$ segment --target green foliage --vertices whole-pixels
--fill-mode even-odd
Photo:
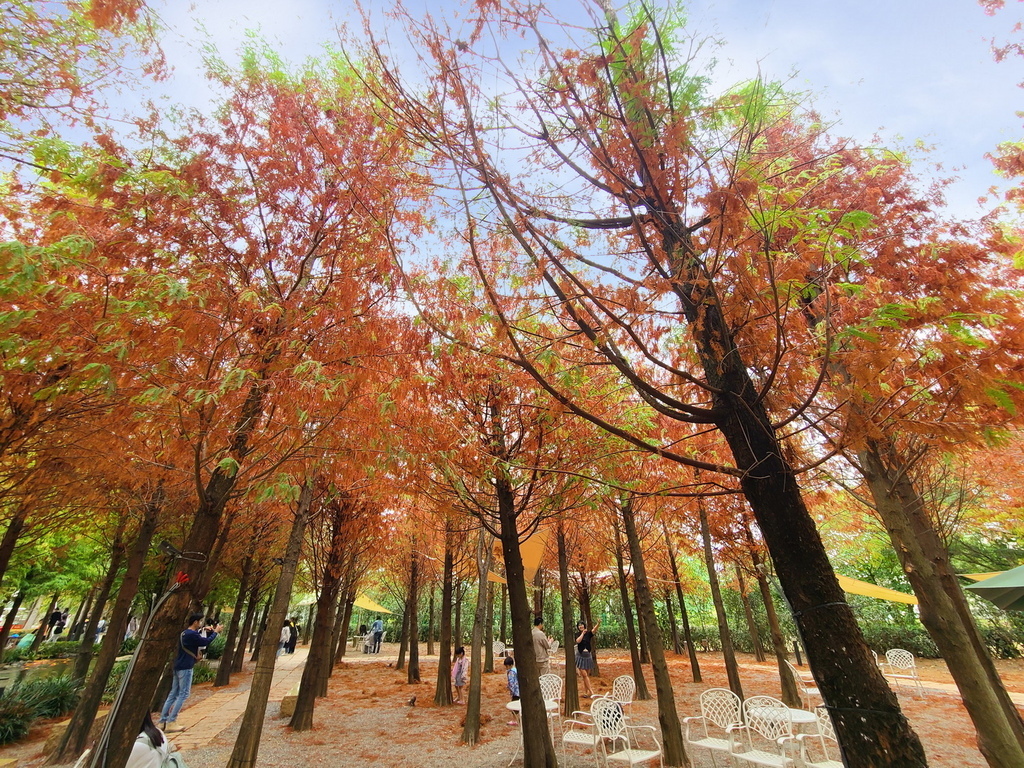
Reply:
[[[115,663],[107,680],[102,697],[102,701],[106,703],[111,703],[115,697],[128,666],[129,660],[122,660]]]
[[[34,659],[40,659],[68,658],[77,655],[80,648],[80,643],[75,641],[57,641],[53,642],[42,642],[35,652]],[[98,652],[98,646],[93,649]]]
[[[126,637],[122,643],[118,653],[119,656],[124,656],[133,654],[139,643],[139,639],[136,635],[131,637]]]
[[[882,656],[889,649],[899,648],[909,651],[916,656],[924,658],[939,658],[939,653],[934,643],[922,625],[895,625],[871,622],[873,623],[862,623],[861,628],[868,645]]]
[[[2,664],[11,664],[23,661],[34,660],[37,656],[27,649],[13,648],[3,651]]]
[[[209,644],[204,651],[204,655],[206,659],[216,660],[221,658],[226,644],[226,634],[222,633],[217,636],[212,643]]]
[[[53,718],[62,716],[74,709],[80,698],[82,683],[68,675],[62,675],[57,677],[41,678],[18,684],[5,694],[19,699],[28,705],[36,718]]]
[[[30,705],[19,698],[5,693],[0,699],[0,745],[7,744],[25,737],[28,733],[30,725],[34,717],[33,711]]]
[[[193,676],[192,681],[193,685],[211,682],[215,679],[217,670],[206,661],[198,661],[193,670]]]

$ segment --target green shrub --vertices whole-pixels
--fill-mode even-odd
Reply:
[[[132,655],[139,644],[139,638],[136,636],[132,636],[124,639],[118,653],[119,656]]]
[[[1012,631],[998,626],[988,626],[980,629],[983,639],[989,651],[995,658],[1008,659],[1014,659],[1023,658],[1021,637]]]
[[[30,706],[36,718],[52,718],[61,716],[73,710],[78,702],[83,684],[67,675],[46,678],[38,678],[27,682],[19,683],[9,690],[8,695],[19,699]]]
[[[205,661],[198,661],[193,670],[192,684],[199,684],[213,681],[215,679],[217,670]]]
[[[6,744],[21,739],[27,735],[31,723],[34,718],[32,706],[18,697],[6,692],[0,698],[0,744]]]
[[[35,659],[36,655],[26,649],[12,648],[3,652],[2,661],[4,664],[8,664]]]
[[[881,655],[891,649],[898,648],[906,650],[921,658],[939,658],[938,649],[922,625],[912,626],[889,625],[878,623],[862,623],[862,631],[869,646]]]
[[[217,636],[204,650],[204,656],[208,659],[221,659],[226,643],[226,635],[222,633]]]
[[[103,702],[108,703],[112,702],[115,697],[128,666],[129,660],[116,661],[112,668],[107,680],[102,698]]]
[[[80,643],[72,641],[57,641],[55,642],[43,642],[35,652],[35,659],[49,659],[76,656],[80,649]],[[94,651],[98,651],[98,647],[94,647]]]

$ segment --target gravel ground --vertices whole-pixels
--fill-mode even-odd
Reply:
[[[318,700],[313,730],[295,734],[279,716],[279,703],[269,705],[261,742],[259,764],[268,768],[314,768],[318,766],[343,766],[355,768],[502,768],[509,765],[519,736],[504,706],[508,699],[503,673],[484,674],[481,712],[482,728],[479,742],[473,747],[460,743],[465,706],[437,707],[432,703],[437,660],[427,656],[421,663],[421,684],[406,683],[406,672],[394,669],[388,658],[357,655],[335,670],[327,699]],[[932,693],[920,700],[904,692],[899,695],[905,711],[925,745],[932,768],[988,768],[976,747],[970,723],[956,693]],[[698,713],[698,696],[705,688],[727,685],[721,658],[702,653],[703,682],[693,684],[685,658],[672,656],[671,665],[679,717]],[[207,747],[182,753],[190,767],[226,765],[239,728],[238,720]],[[778,675],[769,664],[757,665],[750,657],[741,657],[745,695],[779,695]],[[34,728],[30,740],[0,749],[0,758],[15,757],[22,768],[42,766],[41,745],[48,727]],[[615,676],[632,671],[623,651],[605,650],[600,652],[601,677],[593,680],[597,692],[608,691]],[[1010,689],[1024,692],[1024,662],[999,662]],[[636,723],[657,725],[657,707],[653,700],[634,703],[633,716]],[[921,667],[924,679],[949,683],[949,675],[941,661],[923,661]],[[594,767],[594,755],[571,750],[564,768]],[[694,768],[710,768],[712,762],[704,750],[691,750]],[[195,693],[197,701],[209,686],[198,686]],[[247,686],[248,678],[242,677],[238,685]]]

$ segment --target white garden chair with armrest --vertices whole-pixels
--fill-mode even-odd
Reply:
[[[713,764],[717,767],[716,753],[721,753],[732,766],[736,764],[730,754],[730,742],[727,731],[730,726],[742,725],[741,710],[742,702],[736,694],[729,689],[713,688],[704,691],[700,696],[701,715],[684,718],[686,742],[691,746],[704,748],[710,751]]]
[[[563,722],[562,743],[563,765],[567,765],[567,747],[572,746],[584,747],[593,749],[596,763],[600,766],[601,748],[601,738],[596,722],[601,715],[602,709],[619,707],[617,703],[608,698],[600,698],[593,701],[590,712],[574,711],[570,719]]]
[[[843,768],[844,764],[841,759],[838,743],[831,718],[824,706],[820,706],[815,709],[817,721],[818,732],[813,734],[798,734],[797,738],[800,748],[800,760],[804,768]]]
[[[558,675],[554,674],[545,674],[540,676],[539,681],[542,695],[549,720],[553,719],[557,721],[560,733],[562,731],[561,708],[561,702],[563,682],[562,678]]]
[[[632,714],[631,710],[636,688],[635,680],[630,675],[621,675],[613,681],[612,689],[610,693],[604,695],[604,698],[609,698],[619,703],[624,710],[628,710],[628,714],[627,719]]]
[[[756,696],[742,702],[744,724],[731,726],[727,729],[730,743],[730,754],[734,759],[750,765],[765,766],[769,768],[793,768],[796,764],[794,756],[800,748],[793,734],[792,716],[788,707],[776,698],[765,696]]]
[[[657,759],[659,767],[663,768],[662,749],[657,737],[657,730],[652,726],[644,725],[640,726],[628,725],[620,703],[606,697],[607,706],[593,712],[594,720],[598,733],[599,742],[605,765],[618,764],[633,766],[648,764]]]
[[[885,677],[893,680],[899,689],[902,680],[911,682],[916,688],[919,695],[924,696],[925,692],[918,674],[914,655],[910,652],[903,649],[890,649],[885,653],[886,661],[882,671]]]
[[[500,641],[494,641],[492,645],[492,654],[495,659],[504,657],[506,654],[506,647],[504,643]]]
[[[789,661],[785,659],[785,664],[792,676],[798,688],[800,689],[801,697],[807,709],[812,707],[812,697],[822,698],[811,673],[809,672],[804,673],[799,670]]]

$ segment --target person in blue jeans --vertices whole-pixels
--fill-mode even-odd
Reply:
[[[193,671],[196,661],[201,658],[201,650],[210,644],[221,630],[221,625],[212,628],[208,626],[203,629],[204,614],[200,613],[190,614],[188,627],[179,636],[178,651],[173,664],[173,679],[170,693],[163,706],[159,726],[166,732],[179,732],[185,729],[173,726],[184,703],[190,694]]]

